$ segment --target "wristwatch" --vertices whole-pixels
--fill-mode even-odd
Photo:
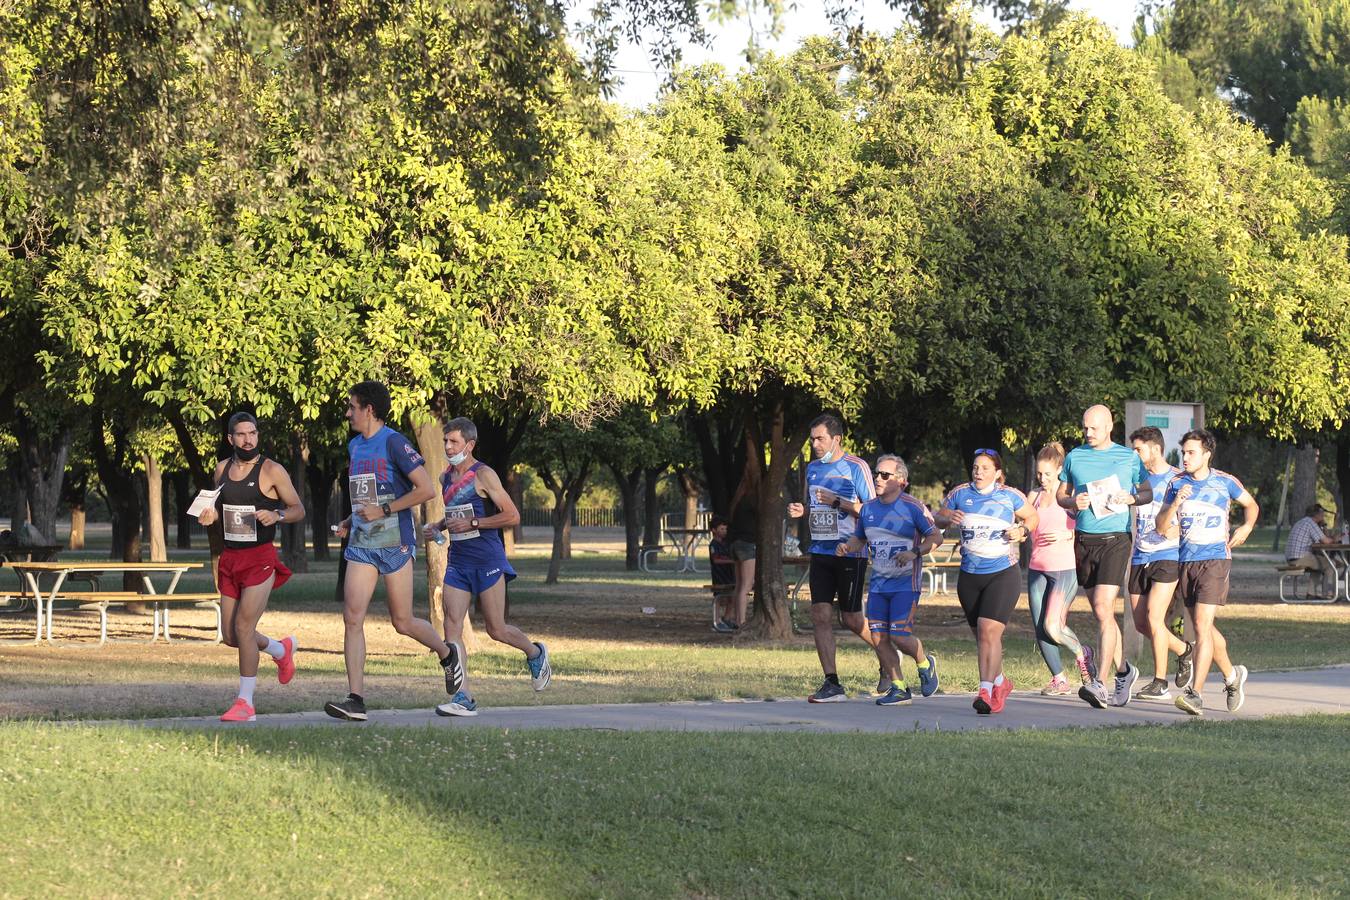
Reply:
[[[285,515],[285,509],[275,511],[277,512],[277,521],[284,521]]]
[[[840,498],[836,497],[832,503],[832,507],[836,510],[841,509],[842,504]]]
[[[386,517],[392,515],[392,511],[389,502],[381,502],[381,508]]]
[[[479,520],[476,518],[471,518],[469,522],[471,529],[478,529],[479,525]]]

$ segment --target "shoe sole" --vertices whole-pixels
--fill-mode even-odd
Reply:
[[[1078,690],[1078,696],[1094,708],[1099,709],[1106,709],[1106,703],[1102,702],[1096,695],[1085,686]]]
[[[1192,706],[1186,701],[1184,697],[1178,697],[1175,701],[1175,707],[1192,716],[1203,717],[1203,708],[1198,709]]]
[[[993,710],[991,706],[978,697],[972,704],[973,708],[978,715],[988,715],[992,714]]]
[[[1245,702],[1245,683],[1247,679],[1248,673],[1245,667],[1240,667],[1242,672],[1237,685],[1236,693],[1238,698],[1236,704],[1228,704],[1228,712],[1235,713],[1239,711]]]
[[[459,657],[458,647],[453,643],[448,644],[450,662],[450,666],[442,666],[446,681],[446,692],[453,697],[462,687],[464,679],[464,666]]]
[[[1070,696],[1073,692],[1070,687],[1067,686],[1061,690],[1042,689],[1039,694],[1042,696]]]
[[[289,684],[293,680],[295,673],[294,659],[295,655],[298,651],[298,644],[294,636],[288,636],[291,643],[290,657],[291,661],[291,668],[288,676],[283,679],[281,670],[279,665],[278,672],[278,682],[283,685]]]
[[[325,705],[324,709],[325,713],[332,717],[340,720],[353,721],[365,721],[369,718],[366,713],[353,713],[339,708],[335,705],[330,703]]]
[[[442,717],[476,717],[478,714],[477,710],[467,710],[462,708],[456,709],[449,709],[443,708],[450,706],[447,704],[435,706],[435,714]]]
[[[541,692],[551,683],[552,673],[551,663],[548,657],[546,647],[541,643],[536,642],[536,646],[540,649],[543,660],[543,663],[540,674],[537,679],[532,676],[532,687],[535,692]]]
[[[1141,693],[1136,693],[1132,699],[1143,702],[1170,702],[1174,700],[1173,696],[1169,693],[1160,695],[1145,695]]]
[[[912,698],[889,701],[880,700],[875,701],[876,705],[884,707],[902,706],[911,705],[914,699]]]
[[[808,696],[807,700],[811,703],[820,703],[843,702],[848,699],[847,694],[839,694],[823,698],[819,698],[814,695]]]

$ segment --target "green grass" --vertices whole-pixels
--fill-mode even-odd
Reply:
[[[170,895],[635,897],[740,896],[901,896],[917,894],[1283,896],[1347,892],[1350,716],[1148,727],[1013,733],[870,735],[527,732],[439,729],[274,730],[227,734],[0,723],[0,813],[7,825],[0,856],[0,895]]]

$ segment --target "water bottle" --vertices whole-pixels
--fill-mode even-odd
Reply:
[[[445,531],[437,531],[433,541],[438,545],[445,546],[448,542],[448,537]]]
[[[1340,543],[1344,545],[1350,544],[1350,521],[1343,521],[1341,525],[1340,539]]]

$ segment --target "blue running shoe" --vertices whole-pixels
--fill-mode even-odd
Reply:
[[[540,650],[539,654],[533,659],[526,659],[531,675],[533,688],[536,692],[543,691],[551,681],[552,671],[546,647],[542,642],[535,642],[535,646]]]
[[[935,655],[930,653],[925,657],[929,668],[918,670],[920,685],[920,692],[923,697],[929,697],[938,691],[939,681]]]
[[[883,706],[891,706],[906,705],[911,703],[913,698],[912,692],[906,687],[901,687],[893,684],[888,692],[875,701],[876,705]]]
[[[478,714],[475,701],[464,691],[460,689],[449,702],[436,706],[435,711],[437,715],[448,717],[473,717]]]

